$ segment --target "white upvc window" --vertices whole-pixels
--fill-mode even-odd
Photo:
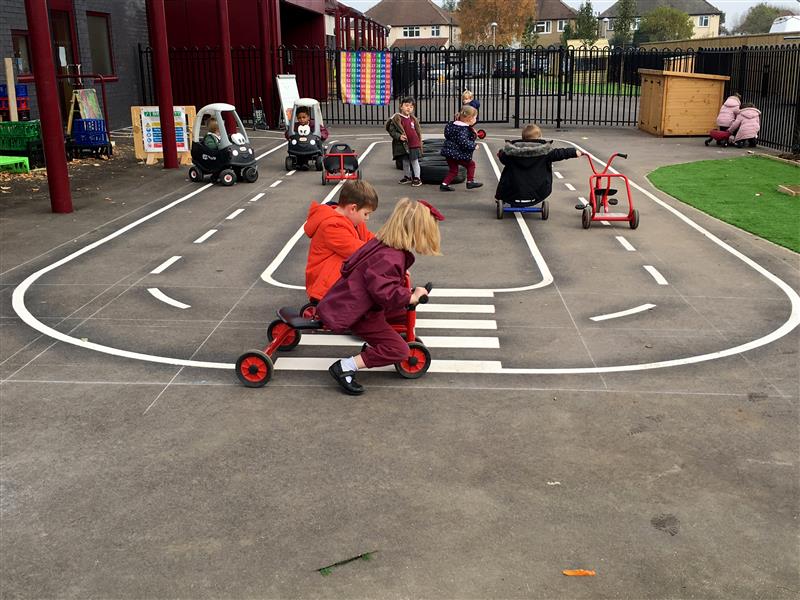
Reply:
[[[434,37],[439,37],[440,35],[440,26],[438,25],[432,25],[431,28],[431,36]]]
[[[614,29],[614,23],[613,19],[606,19],[606,30],[609,31],[613,31]]]
[[[558,20],[557,27],[557,32],[561,32],[565,31],[566,27],[569,22],[568,20],[565,20],[561,19],[563,20]]]
[[[698,17],[698,26],[701,27],[709,27],[709,16],[707,15],[702,15]]]
[[[549,19],[546,21],[538,21],[536,24],[536,32],[541,34],[544,33],[551,33],[552,23]]]
[[[403,28],[403,37],[409,38],[412,37],[420,37],[420,26],[407,26]]]

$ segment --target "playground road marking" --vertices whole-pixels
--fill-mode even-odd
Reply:
[[[576,189],[573,185],[569,183],[565,183],[566,188],[571,191],[576,191]]]
[[[278,180],[274,182],[268,187],[272,188],[274,188],[276,187],[282,183],[282,180]]]
[[[644,265],[644,269],[648,271],[658,284],[664,286],[668,285],[667,281],[659,271],[654,267],[650,265]]]
[[[257,161],[266,156],[276,151],[284,146],[288,146],[288,141],[286,141],[276,147],[269,150],[256,157],[255,161]]]
[[[595,321],[595,322],[613,319],[650,310],[657,306],[654,304],[648,303],[633,308],[613,313],[612,313],[590,317],[590,320]]]
[[[226,220],[232,220],[234,219],[242,213],[245,209],[241,208],[234,211],[229,215],[226,218]]]
[[[451,360],[438,359],[430,361],[429,373],[494,373],[499,374],[505,371],[499,361],[459,360]],[[326,371],[332,363],[340,358],[320,358],[288,357],[282,356],[274,362],[275,370],[298,371]],[[367,371],[395,371],[394,365],[370,369],[363,369]]]
[[[583,197],[578,197],[579,202],[585,206],[589,205],[588,204],[587,200]]]
[[[432,297],[450,297],[454,298],[458,297],[479,298],[494,298],[494,291],[490,289],[473,289],[451,288],[434,288],[428,295]]]
[[[418,313],[422,312],[429,313],[472,313],[495,314],[495,306],[486,304],[443,304],[433,303],[431,304],[419,304],[416,309]]]
[[[602,225],[606,226],[610,226],[610,222],[606,221],[600,221]]]
[[[296,173],[296,170],[291,170],[286,173],[287,178],[289,176],[291,176]]]
[[[190,305],[180,302],[168,296],[161,291],[157,288],[147,288],[147,290],[152,296],[161,301],[172,306],[182,309],[190,308]]]
[[[497,325],[495,320],[487,320],[473,319],[465,320],[461,319],[457,320],[451,319],[432,319],[416,318],[416,329],[456,329],[479,330],[497,330]]]
[[[558,171],[554,171],[554,175],[559,179],[563,179],[563,175],[559,172]]]
[[[636,251],[636,249],[622,236],[616,236],[617,241],[621,244],[623,248],[630,252]]]
[[[198,244],[202,243],[208,239],[215,234],[218,230],[216,229],[211,229],[201,236],[195,240],[194,240],[193,244]]]
[[[266,194],[262,192],[263,193],[259,193],[255,196],[248,201],[250,202],[255,202],[261,198]]]
[[[181,256],[173,256],[165,261],[160,265],[154,269],[149,273],[154,274],[159,274],[166,270],[169,267],[176,262],[181,259]]]
[[[473,349],[499,349],[499,338],[487,336],[431,336],[425,335],[423,342],[429,348],[450,348]],[[317,335],[308,333],[301,338],[299,345],[316,346],[359,347],[363,346],[363,340],[355,337],[346,335],[326,334]]]

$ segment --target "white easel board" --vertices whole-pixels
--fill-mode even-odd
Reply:
[[[286,128],[292,117],[292,111],[295,101],[300,99],[296,79],[296,75],[292,74],[280,74],[276,76],[276,80],[281,106],[280,120]]]

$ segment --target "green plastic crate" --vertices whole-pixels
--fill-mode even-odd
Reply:
[[[28,143],[34,141],[41,139],[40,120],[34,120],[23,122],[0,122],[0,152],[7,151],[26,151]]]
[[[9,171],[13,173],[29,173],[30,171],[28,157],[14,157],[0,156],[0,171]]]

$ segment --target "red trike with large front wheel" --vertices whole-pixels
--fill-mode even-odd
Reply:
[[[588,160],[593,173],[589,179],[589,203],[582,207],[582,225],[584,229],[588,229],[593,221],[617,221],[628,222],[631,229],[636,229],[639,224],[639,213],[634,207],[628,177],[619,173],[608,173],[612,162],[616,156],[627,159],[627,154],[619,153],[613,153],[602,172],[598,172],[595,168],[590,154],[585,154]],[[609,207],[618,205],[618,199],[613,196],[618,193],[616,189],[611,188],[612,179],[618,179],[624,182],[627,198],[628,212],[611,212]]]
[[[241,383],[248,387],[262,387],[271,379],[274,369],[274,357],[277,352],[291,350],[299,344],[304,333],[319,335],[331,334],[318,317],[313,304],[306,304],[299,310],[287,307],[282,308],[277,311],[278,318],[270,323],[267,329],[268,346],[263,350],[251,350],[241,355],[236,362],[236,374]],[[405,321],[398,323],[391,323],[392,328],[405,338],[409,347],[409,353],[406,359],[395,364],[396,371],[403,377],[409,379],[419,378],[428,371],[431,361],[430,351],[415,334],[416,320],[416,305],[407,306]],[[428,296],[422,296],[418,302],[425,304],[428,300]],[[406,274],[406,284],[410,287],[410,277]],[[429,282],[425,287],[429,291],[433,288]]]

